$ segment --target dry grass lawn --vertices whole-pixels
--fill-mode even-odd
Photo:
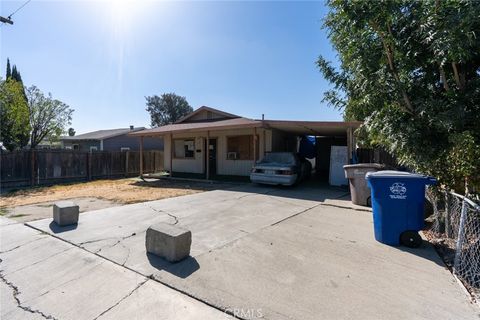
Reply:
[[[103,180],[45,187],[41,187],[15,191],[2,195],[0,199],[0,208],[10,208],[18,206],[83,197],[92,197],[104,199],[116,202],[123,204],[127,204],[173,197],[191,194],[213,189],[220,186],[206,183],[166,180],[155,180],[146,182],[137,178],[131,179],[109,180]]]

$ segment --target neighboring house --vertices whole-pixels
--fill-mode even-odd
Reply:
[[[170,171],[173,176],[178,173],[188,173],[209,179],[216,175],[237,176],[248,176],[254,163],[254,159],[260,159],[264,153],[275,151],[286,151],[297,152],[299,137],[306,135],[317,136],[317,150],[317,171],[329,170],[330,162],[321,162],[321,154],[330,154],[331,145],[342,145],[348,147],[348,154],[352,154],[355,144],[353,130],[359,126],[360,122],[328,122],[306,121],[255,120],[242,117],[219,110],[203,106],[173,124],[135,132],[129,135],[136,137],[144,137],[144,142],[147,137],[163,137],[165,142],[164,151],[164,164],[165,170]]]
[[[62,147],[61,141],[59,140],[51,140],[47,138],[44,138],[36,147],[36,149],[47,149],[45,150],[54,149],[61,149]]]
[[[140,146],[140,138],[131,136],[128,134],[146,129],[143,127],[136,127],[130,126],[130,128],[125,128],[104,130],[100,130],[74,136],[64,136],[60,138],[63,148],[84,151],[138,151]],[[143,138],[143,150],[163,150],[163,139],[160,137]]]

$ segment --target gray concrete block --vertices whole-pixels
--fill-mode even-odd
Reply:
[[[164,258],[170,262],[177,262],[188,257],[190,253],[191,243],[191,231],[172,225],[164,223],[160,223],[151,226],[147,229],[146,236],[146,248],[147,252],[151,253]]]
[[[59,226],[63,226],[70,225],[78,223],[79,215],[79,206],[74,203],[75,202],[69,201],[62,201],[56,202],[53,206],[53,219]]]

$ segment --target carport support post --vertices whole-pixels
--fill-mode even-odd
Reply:
[[[140,177],[144,176],[143,175],[143,136],[141,136],[140,139],[140,149],[139,147],[140,153],[140,167],[139,165],[140,171]]]
[[[348,163],[351,164],[352,162],[352,158],[353,148],[352,143],[353,139],[352,138],[353,134],[352,129],[353,128],[349,127],[347,129],[347,141]]]
[[[210,170],[209,166],[210,154],[209,142],[210,136],[209,137],[209,132],[207,129],[206,144],[206,180],[209,180],[210,176]]]

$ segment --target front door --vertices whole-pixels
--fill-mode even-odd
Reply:
[[[217,172],[217,139],[214,139],[210,138],[209,141],[209,147],[208,145],[209,151],[209,158],[207,162],[206,160],[206,165],[210,166],[209,167],[209,171],[210,177],[211,179]],[[205,152],[205,158],[207,153],[208,152]],[[205,173],[206,171],[206,166],[205,168]]]

